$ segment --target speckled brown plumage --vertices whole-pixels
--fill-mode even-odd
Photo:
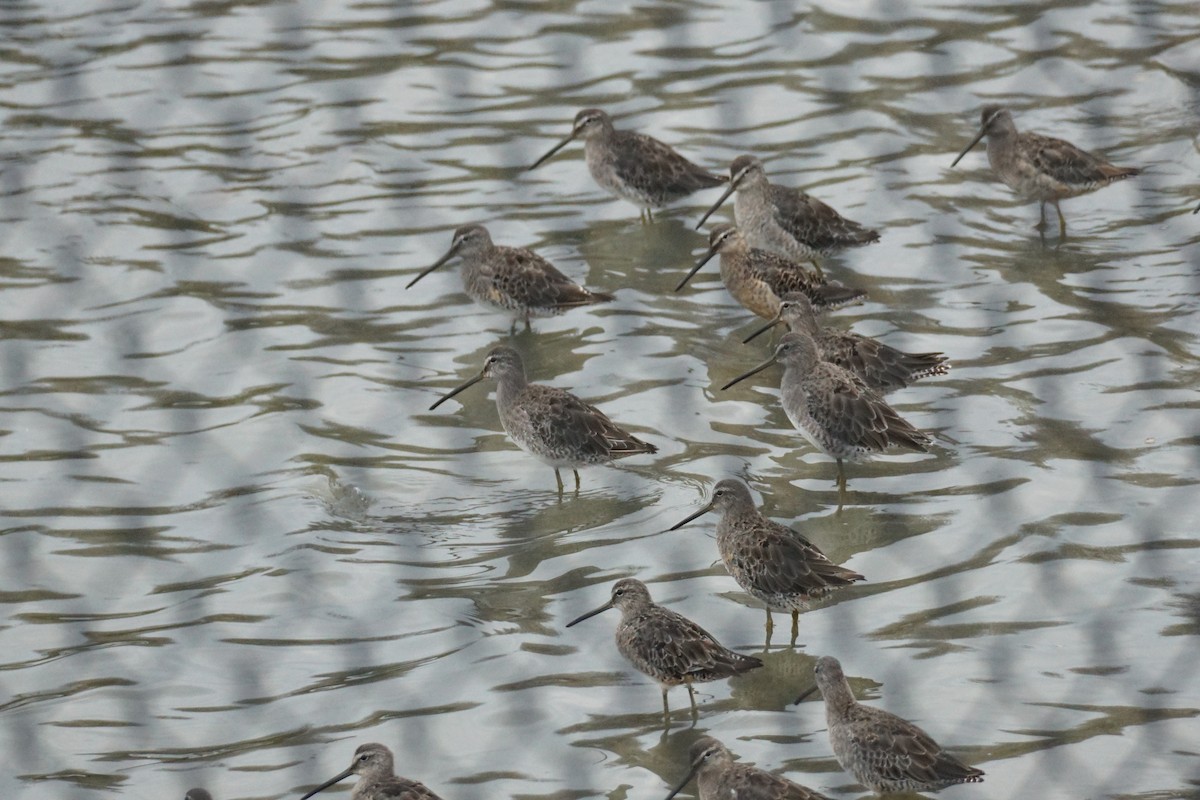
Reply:
[[[848,287],[837,281],[827,281],[820,275],[793,261],[762,249],[751,247],[737,227],[719,223],[710,230],[708,250],[676,287],[677,292],[716,254],[720,253],[720,274],[727,289],[744,307],[761,317],[771,319],[778,314],[780,296],[795,292],[802,293],[816,306],[823,309],[837,308],[860,301],[867,295],[864,291]]]
[[[753,247],[772,251],[795,260],[813,260],[817,257],[832,254],[848,248],[866,245],[880,240],[878,232],[843,217],[833,208],[800,190],[771,184],[760,160],[748,154],[735,158],[730,167],[730,184],[722,196],[701,219],[700,225],[722,204],[729,195],[735,192],[735,217],[738,227]]]
[[[572,132],[532,165],[531,170],[543,163],[574,139],[584,137],[587,166],[595,181],[609,193],[637,205],[647,216],[650,209],[662,207],[702,189],[716,186],[726,182],[724,176],[711,173],[686,159],[666,144],[647,135],[615,129],[608,115],[602,110],[593,108],[580,111],[575,118]]]
[[[635,579],[627,578],[614,583],[608,603],[571,621],[567,628],[615,606],[623,616],[616,630],[617,649],[639,671],[660,683],[663,697],[664,713],[668,713],[667,690],[672,686],[687,685],[691,697],[693,683],[724,679],[764,665],[760,659],[740,654],[725,648],[710,634],[694,622],[679,614],[654,603],[645,584]]]
[[[471,298],[480,304],[508,312],[528,325],[530,318],[557,315],[569,309],[614,300],[613,295],[589,290],[573,282],[545,259],[528,249],[495,245],[483,225],[465,225],[456,230],[449,250],[442,258],[416,276],[405,288],[410,288],[423,277],[455,256],[461,256],[464,289]]]
[[[380,743],[367,743],[357,747],[350,767],[333,778],[304,795],[300,800],[305,800],[353,774],[359,776],[350,796],[352,800],[441,800],[438,796],[420,782],[396,776],[394,772],[393,753]]]
[[[865,579],[861,574],[833,563],[814,545],[798,532],[764,517],[756,507],[749,489],[743,481],[730,478],[717,483],[708,504],[671,528],[675,530],[706,513],[716,511],[720,517],[716,529],[718,550],[726,568],[742,589],[766,605],[768,630],[772,627],[771,610],[791,611],[794,638],[798,621],[798,612],[808,607],[810,601],[840,588]]]
[[[907,353],[866,336],[821,326],[811,303],[803,293],[790,293],[782,297],[778,312],[773,320],[743,340],[748,342],[777,324],[785,323],[792,332],[804,332],[814,339],[823,360],[844,368],[861,378],[868,387],[880,393],[885,393],[904,387],[921,378],[947,374],[950,368],[947,357],[941,353]]]
[[[1058,213],[1061,235],[1065,235],[1066,227],[1059,203],[1063,199],[1091,192],[1117,181],[1141,173],[1137,168],[1119,167],[1064,140],[1029,132],[1018,132],[1009,109],[991,104],[981,110],[981,130],[950,166],[955,165],[986,135],[988,162],[1000,179],[1021,196],[1040,203],[1039,229],[1044,226],[1046,202],[1053,203]]]
[[[825,656],[818,659],[814,668],[817,684],[824,698],[831,745],[838,762],[862,784],[879,793],[936,791],[954,784],[982,782],[985,772],[964,763],[946,751],[919,727],[884,710],[859,704],[854,697],[837,659]]]
[[[431,406],[430,410],[485,378],[493,378],[497,382],[496,402],[502,426],[511,439],[522,449],[554,468],[559,490],[564,488],[558,468],[569,467],[574,471],[577,491],[579,487],[578,466],[605,463],[632,455],[656,453],[658,449],[623,430],[601,411],[565,390],[527,382],[522,359],[517,351],[508,346],[498,346],[489,352],[480,373],[442,397]]]
[[[837,460],[839,487],[846,487],[842,460],[857,461],[882,452],[892,446],[926,453],[930,438],[905,420],[857,376],[842,368],[821,360],[816,343],[805,333],[788,333],[782,337],[771,358],[724,385],[723,390],[779,362],[785,367],[781,383],[781,402],[790,421],[816,447]]]
[[[677,785],[665,800],[670,800],[696,776],[700,800],[829,800],[823,795],[806,787],[748,764],[736,762],[726,747],[714,737],[702,736],[694,742],[689,750],[689,771],[684,780]]]

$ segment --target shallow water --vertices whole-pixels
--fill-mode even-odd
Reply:
[[[876,4],[864,20],[858,3],[453,3],[365,3],[9,3],[3,9],[2,312],[3,650],[3,797],[174,797],[203,784],[219,799],[293,797],[345,767],[356,744],[378,740],[397,750],[397,769],[447,797],[659,798],[683,775],[687,745],[707,731],[747,759],[839,798],[861,794],[831,756],[821,701],[789,705],[809,683],[815,654],[838,655],[860,697],[914,720],[988,772],[985,786],[947,789],[943,796],[1200,797],[1200,701],[1197,503],[1197,312],[1200,26],[1193,3]],[[774,180],[803,188],[882,233],[881,243],[830,260],[829,273],[871,295],[836,321],[908,349],[948,352],[954,371],[891,396],[904,415],[937,438],[930,455],[892,455],[851,469],[849,503],[838,513],[832,463],[803,444],[777,404],[777,370],[723,393],[718,387],[767,355],[769,342],[739,343],[758,323],[720,287],[715,262],[679,293],[671,291],[705,244],[692,227],[714,195],[699,194],[640,225],[636,210],[593,185],[577,143],[534,172],[524,171],[588,105],[607,108],[621,125],[656,135],[715,171],[744,151],[761,156]],[[767,510],[870,579],[801,617],[800,648],[789,648],[782,614],[762,671],[701,687],[695,726],[675,689],[673,727],[663,732],[657,688],[623,662],[611,642],[615,611],[565,631],[564,622],[604,601],[616,576],[646,579],[656,599],[698,620],[730,647],[763,652],[763,614],[718,564],[711,516],[668,534],[725,475],[746,477]],[[573,390],[660,447],[658,455],[584,471],[582,492],[559,498],[551,470],[508,443],[485,385],[429,412],[433,399],[477,371],[487,350],[505,340],[523,351],[532,380]],[[1032,231],[1037,212],[992,178],[982,147],[948,168],[975,130],[980,104],[1007,101],[1019,127],[1059,136],[1146,171],[1141,177],[1065,203],[1068,240]],[[617,292],[615,303],[542,321],[509,337],[509,319],[470,303],[451,264],[405,290],[465,222],[485,222],[497,242],[532,247],[586,286]]]

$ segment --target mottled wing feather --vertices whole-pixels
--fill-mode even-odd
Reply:
[[[848,247],[865,245],[879,240],[878,231],[867,228],[856,222],[843,217],[830,206],[800,190],[771,184],[769,188],[769,199],[774,210],[776,222],[791,235],[818,253],[834,251]]]
[[[808,413],[824,428],[834,431],[849,444],[869,452],[883,452],[890,444],[925,453],[930,440],[928,436],[906,421],[879,396],[866,387],[862,380],[845,370],[822,362],[815,367],[812,386],[821,385],[818,391],[806,391]]]
[[[635,454],[656,452],[657,448],[622,430],[598,409],[565,390],[536,384],[528,385],[520,401],[513,404],[512,413],[520,425],[534,432],[538,444],[537,454],[549,458],[567,458],[584,463],[597,463]]]
[[[857,754],[863,772],[871,776],[873,785],[889,791],[938,788],[956,783],[980,781],[983,772],[963,763],[948,753],[920,728],[885,711],[863,707],[862,711],[874,712],[870,716],[851,727],[849,739]]]
[[[731,571],[740,572],[755,589],[765,594],[789,596],[794,595],[818,596],[833,588],[844,586],[865,578],[856,572],[832,563],[820,550],[797,532],[763,518],[758,524],[739,530],[735,546],[729,549]]]
[[[1085,188],[1105,184],[1118,179],[1138,174],[1140,169],[1116,167],[1103,159],[1064,140],[1033,133],[1021,133],[1018,144],[1023,154],[1038,171],[1068,186]]]
[[[827,283],[814,272],[791,260],[765,250],[754,248],[750,252],[749,264],[751,271],[770,287],[776,296],[781,297],[790,292],[803,293],[815,307],[820,309],[841,307],[865,297],[865,292],[847,287],[837,282]]]
[[[725,648],[710,634],[694,622],[674,612],[659,606],[653,606],[634,619],[622,624],[618,639],[618,643],[623,653],[641,671],[664,683],[675,684],[690,681],[702,682],[729,677],[763,665],[762,661],[754,657],[741,655]],[[627,640],[622,643],[622,634]]]
[[[519,248],[499,248],[502,256],[486,275],[497,292],[514,299],[520,307],[565,309],[599,302],[611,301],[613,296],[605,293],[593,292],[575,283],[545,259],[530,250]]]
[[[616,173],[629,184],[647,187],[657,187],[670,198],[682,197],[700,189],[719,185],[728,179],[724,176],[710,173],[687,159],[662,142],[643,134],[627,131],[617,131],[614,135],[618,138],[613,149],[613,167]]]
[[[380,786],[376,790],[376,796],[390,800],[442,800],[422,783],[404,778],[396,777]]]
[[[846,369],[860,377],[869,388],[883,393],[907,386],[914,381],[929,376],[946,374],[949,370],[946,355],[939,353],[907,353],[870,338],[857,334],[825,329],[816,340],[823,359]]]

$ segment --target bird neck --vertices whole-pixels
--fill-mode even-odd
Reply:
[[[497,376],[497,405],[501,410],[509,408],[527,387],[528,383],[523,368],[509,369]]]

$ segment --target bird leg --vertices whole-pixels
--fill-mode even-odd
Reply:
[[[670,711],[669,713],[668,695],[667,697],[668,690],[668,686],[662,686],[661,688],[663,704],[663,710],[664,722],[669,728]]]
[[[1060,232],[1060,238],[1066,238],[1066,226],[1065,219],[1062,213],[1058,199],[1053,202],[1058,215]]]
[[[847,481],[842,458],[837,458],[837,479],[836,483],[839,493],[839,508],[844,505],[847,488]]]
[[[811,263],[815,270],[818,278],[824,282],[824,277],[823,272],[816,258],[815,257],[811,259]]]
[[[689,694],[689,698],[691,705],[691,709],[693,718],[698,717],[698,709],[695,701],[694,690],[690,682],[686,683]]]
[[[791,611],[792,622],[791,637],[791,645],[794,649],[796,645],[798,637],[798,620],[799,612],[796,608]]]
[[[558,492],[560,496],[564,493],[564,485],[558,468],[555,466],[554,470],[557,483]]]
[[[1035,229],[1043,232],[1046,226],[1045,217],[1045,201],[1041,201],[1039,208],[1039,222],[1035,225]]]

